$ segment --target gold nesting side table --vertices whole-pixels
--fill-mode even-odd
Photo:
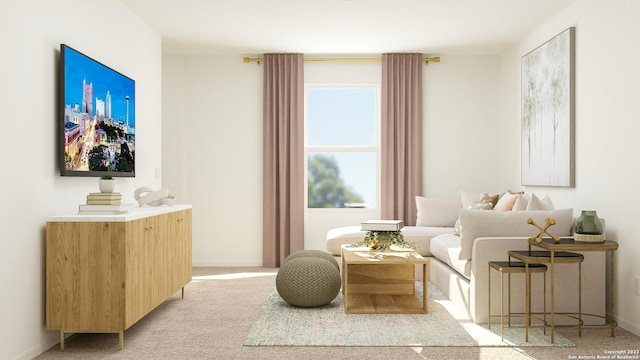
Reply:
[[[508,295],[508,309],[507,313],[508,321],[508,327],[512,327],[511,322],[511,318],[514,314],[511,310],[511,274],[525,274],[525,311],[524,315],[525,319],[525,342],[529,340],[529,329],[533,327],[542,327],[546,330],[546,322],[544,318],[541,326],[532,326],[531,321],[531,274],[536,273],[543,273],[543,317],[546,313],[546,276],[547,266],[543,264],[511,261],[490,261],[488,264],[489,268],[488,289],[488,327],[491,328],[491,318],[499,315],[491,315],[491,269],[498,271],[501,275],[500,287],[501,287],[500,313],[501,325],[501,340],[504,340],[504,316],[504,275],[508,274],[508,285],[507,289]]]
[[[565,251],[539,251],[525,250],[523,251],[509,251],[509,257],[520,261],[527,264],[550,264],[551,281],[550,300],[550,319],[549,323],[551,331],[550,337],[552,343],[554,342],[555,328],[555,315],[563,315],[577,319],[577,324],[570,327],[577,327],[580,337],[583,323],[582,316],[582,300],[581,296],[582,282],[582,264],[584,257],[582,254]],[[556,263],[578,263],[578,313],[555,313],[554,282],[554,267]]]
[[[543,238],[539,243],[532,239],[529,239],[529,251],[534,246],[546,250],[550,252],[549,266],[550,278],[550,301],[552,341],[553,342],[554,313],[555,307],[554,301],[555,273],[555,263],[562,262],[557,255],[562,252],[569,251],[588,252],[593,251],[608,252],[610,257],[609,270],[610,300],[609,307],[606,311],[604,316],[592,314],[580,314],[583,315],[604,318],[605,322],[603,325],[586,325],[583,327],[592,329],[605,328],[609,328],[611,332],[611,337],[615,337],[615,328],[618,327],[614,317],[615,295],[614,287],[615,281],[615,258],[614,253],[618,248],[618,243],[613,241],[608,240],[597,242],[591,242],[577,241],[572,238],[561,238],[559,242],[555,242],[552,238]]]

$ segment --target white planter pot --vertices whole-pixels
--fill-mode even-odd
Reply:
[[[113,193],[115,189],[115,180],[113,179],[107,180],[109,179],[99,179],[99,186],[100,192],[105,193]]]

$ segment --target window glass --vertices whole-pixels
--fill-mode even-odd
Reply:
[[[313,152],[308,154],[308,208],[375,208],[376,202],[376,152]]]
[[[347,88],[333,87],[309,87],[307,91],[307,146],[376,146],[376,87]]]
[[[379,152],[378,148],[377,131],[378,118],[377,88],[373,86],[351,87],[327,86],[319,87],[311,86],[306,88],[306,145],[308,192],[308,208],[375,208],[377,195],[377,168]]]

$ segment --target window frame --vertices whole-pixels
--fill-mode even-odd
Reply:
[[[358,212],[369,212],[376,211],[380,208],[381,194],[381,130],[381,88],[380,84],[374,83],[305,83],[304,90],[304,185],[304,203],[305,211],[320,212],[325,212],[336,211],[343,212],[347,211]],[[371,88],[375,89],[375,145],[371,146],[310,146],[308,143],[308,90],[311,88],[334,88],[338,89],[343,88],[347,89],[366,88]],[[376,158],[375,163],[376,184],[375,188],[376,198],[375,207],[355,208],[310,208],[308,201],[308,157],[309,153],[346,153],[351,152],[374,153]]]

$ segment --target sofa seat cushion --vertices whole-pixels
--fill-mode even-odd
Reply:
[[[417,252],[423,256],[433,256],[430,250],[430,241],[436,236],[443,234],[453,234],[453,227],[428,227],[406,226],[402,231],[406,241],[415,243]]]
[[[443,234],[453,234],[453,228],[449,227],[428,227],[406,226],[402,230],[404,238],[408,242],[415,243],[417,252],[423,256],[432,256],[430,249],[430,241],[435,236]],[[355,244],[364,240],[367,231],[361,231],[361,225],[355,226],[347,226],[330,229],[327,233],[327,251],[334,255],[341,255],[341,246],[344,244]]]
[[[363,240],[366,234],[366,231],[361,231],[361,226],[360,225],[356,226],[347,226],[335,228],[330,229],[327,233],[327,237],[326,250],[331,254],[341,256],[341,246],[344,244],[354,244]]]
[[[460,237],[453,234],[441,234],[431,239],[430,246],[430,252],[432,256],[446,264],[463,276],[467,279],[470,279],[471,275],[471,260],[460,260],[459,256],[461,249],[461,242]]]

